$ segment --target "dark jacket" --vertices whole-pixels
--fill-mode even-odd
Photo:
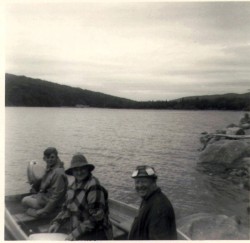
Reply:
[[[162,193],[160,188],[157,188],[154,192],[145,199],[143,199],[138,215],[133,222],[129,236],[129,240],[177,240],[177,233],[176,229],[175,216],[173,208],[170,202],[166,196]]]
[[[42,178],[38,195],[38,198],[40,198],[40,200],[45,202],[45,205],[44,210],[47,214],[51,212],[65,200],[65,196],[67,189],[68,182],[64,170],[63,164],[59,159],[56,164],[52,167],[47,167],[44,175]]]

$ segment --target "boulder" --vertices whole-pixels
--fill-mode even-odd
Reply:
[[[241,128],[237,127],[228,127],[226,130],[226,134],[229,135],[245,135],[245,131]]]
[[[193,215],[187,216],[177,221],[178,228],[185,234],[193,240],[249,240],[248,229],[240,224],[240,221],[235,217],[229,217],[225,215],[216,215],[208,213],[198,213]]]
[[[243,129],[247,129],[245,130],[250,129],[250,123],[244,123],[246,124],[242,124],[239,126]]]
[[[248,143],[241,140],[231,140],[223,139],[225,140],[220,140],[213,143],[207,145],[206,149],[201,152],[199,156],[199,163],[214,163],[228,165],[226,164],[231,164],[235,161],[240,159],[248,155],[250,149],[248,148],[250,147]]]
[[[240,168],[246,170],[249,174],[250,170],[250,157],[245,157],[235,163],[235,166],[232,168],[237,168],[235,169]]]
[[[239,126],[233,123],[232,123],[228,125],[227,128],[237,127]]]

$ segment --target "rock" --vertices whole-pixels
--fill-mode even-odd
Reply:
[[[243,160],[244,162],[249,164],[250,166],[250,157],[244,157]]]
[[[250,168],[250,157],[245,157],[241,159],[236,161],[235,162],[232,166],[231,170],[229,171],[232,172],[239,172],[239,170],[245,171],[244,172],[245,174],[249,174]]]
[[[237,127],[230,127],[226,129],[226,134],[229,135],[245,135],[244,129]]]
[[[206,213],[200,213],[192,215],[183,218],[177,221],[178,228],[185,234],[193,240],[248,240],[248,229],[240,225],[240,220],[236,217],[229,217],[225,215],[217,215]]]
[[[243,129],[250,129],[250,123],[244,123],[246,124],[242,124],[239,126]]]
[[[216,134],[226,134],[226,130],[224,129],[219,129],[221,130],[216,130]]]
[[[243,184],[243,187],[248,190],[250,190],[250,180],[248,179],[246,179]]]
[[[232,123],[228,125],[227,128],[237,127],[239,126],[233,123]]]
[[[205,150],[200,153],[199,159],[199,163],[212,163],[225,164],[230,164],[237,160],[244,157],[249,151],[249,144],[241,140],[228,140],[224,139],[226,140],[220,140],[208,145]]]
[[[248,167],[250,167],[250,157],[244,157],[242,160],[243,163]]]
[[[230,180],[236,185],[238,184],[239,185],[241,181],[239,177],[234,177]]]
[[[250,214],[250,206],[248,207],[247,208],[247,213]]]

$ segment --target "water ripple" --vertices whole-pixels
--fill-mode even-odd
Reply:
[[[6,136],[5,147],[6,167],[5,190],[6,194],[25,192],[29,189],[26,180],[26,166],[29,161],[35,159],[42,162],[42,154],[44,149],[49,146],[54,146],[58,149],[60,157],[68,168],[72,155],[76,152],[83,152],[89,161],[97,166],[94,173],[108,189],[110,197],[118,199],[128,203],[138,205],[140,201],[134,190],[134,183],[131,177],[131,173],[137,165],[149,164],[154,166],[159,176],[158,183],[171,200],[176,210],[177,217],[199,212],[207,212],[224,213],[228,215],[237,214],[242,216],[246,215],[245,208],[247,194],[238,188],[219,179],[207,177],[196,171],[196,161],[198,154],[197,150],[200,146],[199,141],[199,134],[204,131],[212,132],[230,123],[237,123],[241,114],[237,112],[195,111],[146,111],[99,109],[47,108],[6,108]]]

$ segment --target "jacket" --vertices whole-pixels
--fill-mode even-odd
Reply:
[[[162,193],[160,188],[158,188],[153,192],[146,198],[142,202],[137,217],[135,218],[131,228],[129,236],[129,240],[177,240],[177,232],[176,227],[174,210],[170,202],[166,196]]]
[[[67,222],[71,222],[70,223],[69,233],[76,239],[83,239],[82,236],[88,234],[101,230],[106,232],[107,239],[112,239],[112,227],[108,217],[109,213],[108,204],[108,194],[105,188],[101,186],[97,178],[91,175],[87,181],[80,184],[80,185],[75,182],[68,188],[66,200],[62,208],[62,210],[52,222],[52,224],[55,222],[61,226]]]
[[[54,210],[54,208],[58,206],[58,204],[63,203],[66,194],[68,182],[67,177],[64,172],[63,164],[59,159],[56,164],[52,167],[47,167],[44,175],[41,180],[40,189],[38,193],[38,197],[43,201],[45,202],[45,207],[43,208],[45,213],[49,213]]]

